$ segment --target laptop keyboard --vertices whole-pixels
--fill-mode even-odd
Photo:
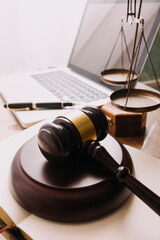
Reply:
[[[58,97],[60,101],[64,101],[83,102],[88,102],[106,98],[108,96],[107,95],[100,91],[94,88],[70,75],[65,72],[59,71],[55,71],[57,72],[44,73],[40,74],[32,75],[32,77],[47,89],[57,97]]]

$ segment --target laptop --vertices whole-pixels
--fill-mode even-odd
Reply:
[[[80,107],[88,105],[100,106],[106,103],[110,100],[110,93],[122,87],[108,84],[101,81],[100,74],[104,69],[105,67],[117,36],[121,27],[121,18],[126,17],[127,1],[121,0],[116,1],[108,0],[88,0],[86,6],[75,42],[67,67],[58,67],[41,71],[36,71],[25,74],[19,74],[1,77],[0,82],[0,87],[1,95],[6,103],[33,102],[33,103],[42,102],[72,102],[79,103],[74,107]],[[158,30],[160,20],[159,5],[160,5],[158,0],[145,0],[142,6],[141,16],[143,16],[145,20],[145,35],[149,49],[151,48],[154,38]],[[69,107],[62,110],[46,110],[24,111],[13,111],[13,113],[23,127],[26,128],[38,122],[48,118],[63,114],[71,108]],[[116,47],[115,52],[110,60],[109,68],[121,68],[121,56],[120,43],[118,43]],[[135,31],[135,24],[126,24],[125,30],[130,54],[132,53],[132,49]],[[142,72],[144,64],[147,58],[147,53],[143,45],[140,50],[139,59],[136,70],[140,73]],[[130,64],[127,58],[127,52],[124,48],[124,62],[125,68],[129,68]],[[140,36],[140,30],[138,33],[138,39]]]

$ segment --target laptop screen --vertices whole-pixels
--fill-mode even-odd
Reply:
[[[123,21],[123,27],[126,40],[126,45],[119,35],[121,27],[121,21],[122,17],[126,18],[127,12],[127,0],[89,0],[86,7],[75,43],[73,49],[69,62],[68,66],[75,71],[90,78],[100,81],[100,73],[105,69],[107,63],[107,69],[116,68],[122,68],[122,54],[123,56],[123,65],[125,69],[129,69],[130,63],[128,57],[127,48],[131,58],[132,54],[133,46],[135,37],[136,23],[130,24]],[[141,13],[140,17],[144,18],[145,21],[144,26],[144,32],[147,43],[148,48],[150,49],[155,36],[157,32],[160,19],[160,14],[159,7],[160,5],[159,0],[145,0],[142,4]],[[144,42],[142,41],[139,53],[139,57],[137,62],[136,71],[140,74],[142,70],[146,60],[147,54]],[[138,43],[140,38],[142,28],[140,23],[139,25],[137,38],[135,43]],[[137,1],[136,8],[138,13],[139,1]]]

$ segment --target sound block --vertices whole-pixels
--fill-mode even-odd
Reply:
[[[53,165],[46,160],[40,151],[37,142],[37,136],[34,136],[19,149],[13,160],[11,170],[11,191],[14,197],[23,208],[36,215],[49,220],[64,222],[79,222],[93,220],[109,213],[120,206],[126,201],[130,194],[130,191],[121,183],[117,180],[115,176],[108,171],[107,173],[92,159],[88,160],[86,156],[83,156],[80,160],[75,159],[75,164],[71,164],[68,166],[61,166]],[[132,161],[129,154],[123,145],[122,145],[112,137],[109,134],[101,143],[109,152],[119,164],[126,166],[132,171]]]

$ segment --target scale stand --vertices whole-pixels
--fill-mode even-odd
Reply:
[[[138,112],[145,112],[152,111],[160,107],[160,94],[155,92],[142,89],[136,89],[132,88],[135,84],[139,76],[135,71],[138,58],[141,44],[143,38],[145,44],[151,65],[157,84],[159,91],[160,87],[158,81],[151,59],[145,38],[144,31],[144,19],[140,17],[141,10],[142,4],[142,0],[140,0],[138,14],[136,18],[136,0],[134,2],[134,12],[132,9],[132,0],[128,0],[127,11],[127,15],[126,19],[122,18],[122,22],[126,21],[127,23],[132,24],[136,23],[136,28],[134,41],[132,55],[130,63],[130,67],[129,70],[124,70],[122,61],[122,69],[114,69],[104,70],[101,74],[101,79],[105,82],[110,84],[119,85],[124,85],[124,89],[119,90],[112,93],[110,97],[112,104],[117,107],[127,111]],[[142,30],[140,38],[137,44],[137,37],[139,24],[143,25],[142,26]],[[108,63],[112,55],[115,45],[107,63],[106,68],[108,65]],[[121,28],[122,33],[125,34],[121,26]],[[128,49],[126,44],[127,53],[128,53]],[[112,78],[114,75],[114,80],[109,78]],[[124,36],[125,44],[126,42],[125,38]],[[121,80],[123,74],[123,80]],[[123,54],[122,59],[123,61]]]

